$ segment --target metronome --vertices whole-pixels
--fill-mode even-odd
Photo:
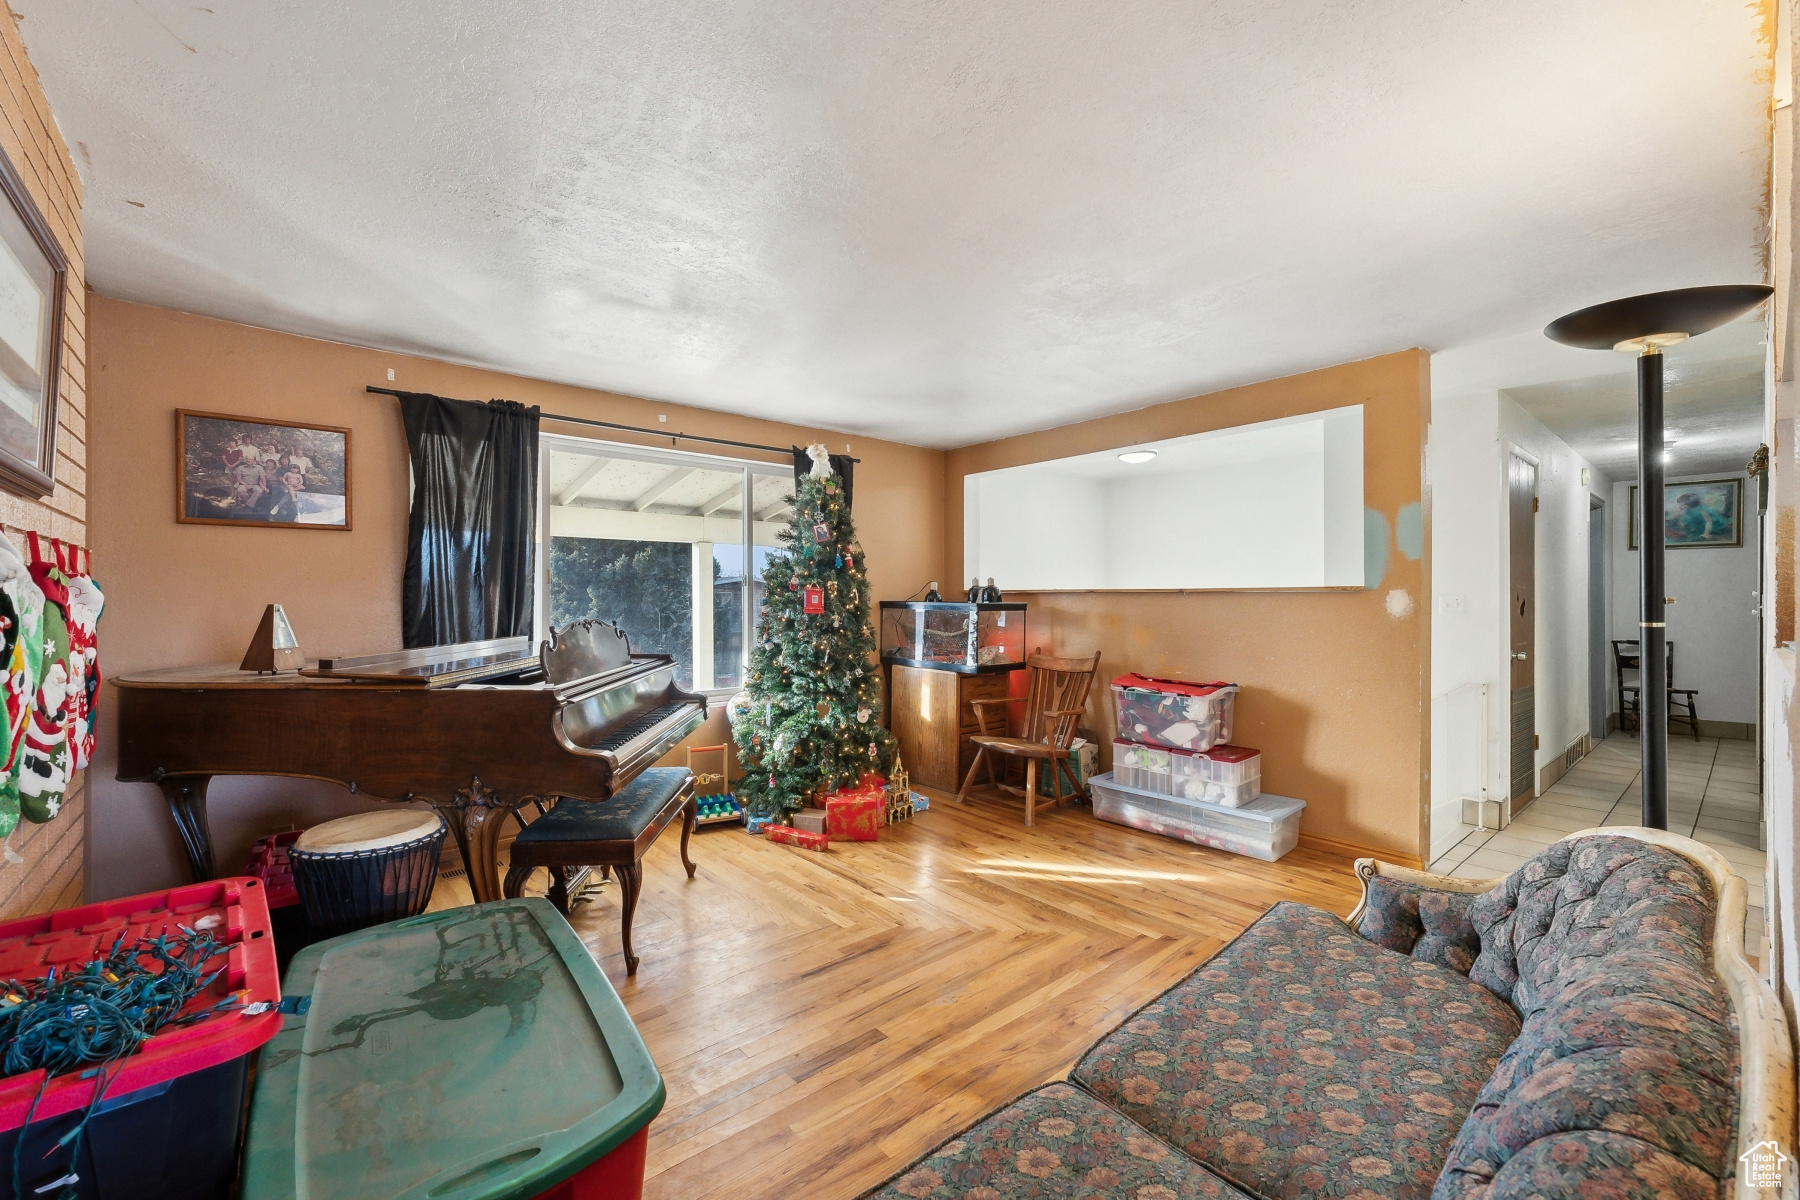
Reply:
[[[262,673],[274,673],[285,670],[298,670],[305,665],[305,658],[287,617],[280,604],[268,604],[240,666],[240,670]]]

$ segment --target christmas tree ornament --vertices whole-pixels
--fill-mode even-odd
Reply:
[[[859,724],[866,724],[870,718],[871,714],[871,709],[866,705],[859,705],[857,711],[857,720]]]
[[[831,539],[831,533],[829,525],[822,520],[812,527],[812,537],[815,544],[821,545],[828,544]]]
[[[821,718],[825,718],[830,710],[830,707],[827,702],[821,700],[816,704],[815,709],[817,716]]]
[[[835,563],[836,569],[840,570],[844,569],[845,562],[844,558],[841,554],[836,557]]]
[[[823,589],[815,585],[806,587],[803,591],[803,614],[820,614],[824,612],[825,602],[825,594]]]

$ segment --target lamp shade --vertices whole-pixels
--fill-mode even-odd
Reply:
[[[1719,285],[1650,293],[1611,301],[1568,314],[1549,324],[1543,332],[1552,340],[1578,348],[1612,350],[1622,343],[1661,334],[1699,335],[1744,315],[1771,295],[1773,288],[1761,285]]]

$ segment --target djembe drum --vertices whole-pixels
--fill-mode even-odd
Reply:
[[[426,908],[434,885],[447,826],[435,812],[406,809],[391,809],[332,820],[308,829],[291,846],[289,853],[294,881],[314,936],[328,937],[419,914]]]

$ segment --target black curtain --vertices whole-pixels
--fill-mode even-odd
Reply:
[[[844,490],[846,508],[853,508],[853,470],[855,459],[850,455],[829,454],[829,463],[832,470],[837,475]],[[794,447],[793,453],[796,491],[802,477],[810,473],[812,465],[812,460],[804,448]]]
[[[407,649],[531,634],[534,589],[531,576],[537,484],[539,409],[510,401],[468,402],[421,393],[398,394],[412,463],[413,491],[403,592],[403,642]]]

